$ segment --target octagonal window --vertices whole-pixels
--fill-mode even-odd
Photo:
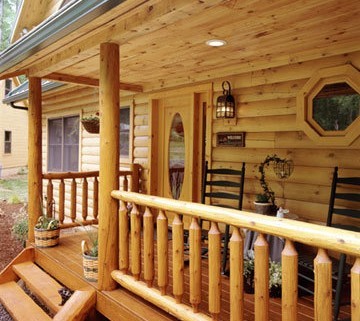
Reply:
[[[313,99],[313,120],[325,131],[344,131],[359,117],[360,107],[360,94],[345,82],[339,82],[341,83],[326,84]]]

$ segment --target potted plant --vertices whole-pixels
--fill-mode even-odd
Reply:
[[[262,194],[258,194],[256,195],[256,199],[254,202],[255,209],[256,213],[262,214],[269,215],[272,213],[273,206],[271,202],[270,201],[269,202],[270,198],[267,194],[263,193]]]
[[[99,133],[100,126],[99,121],[100,123],[99,117],[99,113],[97,112],[96,111],[95,115],[92,115],[84,117],[81,120],[81,122],[85,130],[90,133]]]
[[[281,267],[281,263],[279,262],[271,261],[269,258],[269,293],[270,297],[281,297],[282,272]],[[244,291],[247,293],[254,294],[254,279],[255,259],[253,250],[249,250],[244,261],[244,268],[243,272],[244,280]]]
[[[60,229],[58,220],[52,217],[47,217],[44,212],[38,219],[37,223],[34,228],[35,240],[35,245],[38,247],[52,247],[58,245],[59,241]]]
[[[86,229],[88,236],[89,242],[82,240],[81,245],[82,252],[83,258],[83,268],[84,276],[87,280],[92,281],[98,281],[98,239],[97,232],[94,227],[92,230]]]

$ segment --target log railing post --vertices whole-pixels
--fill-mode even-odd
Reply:
[[[201,271],[202,273],[201,264],[201,228],[198,222],[198,218],[193,217],[189,229],[189,237],[190,249],[189,253],[190,259],[189,267],[190,271],[190,302],[193,308],[193,312],[196,313],[199,311],[199,307],[201,303],[201,277],[202,279]]]
[[[99,187],[99,185],[97,177],[95,175],[93,183],[93,216],[96,220],[98,217],[98,200],[99,194],[98,196],[99,190],[98,185]]]
[[[83,178],[82,189],[82,217],[84,221],[87,219],[88,213],[88,182],[86,177]]]
[[[64,222],[65,216],[65,186],[64,179],[61,179],[59,185],[59,220],[61,224]]]
[[[360,320],[360,258],[357,258],[351,270],[351,321]]]
[[[165,211],[160,210],[157,219],[157,247],[158,269],[158,285],[160,289],[162,295],[165,295],[168,283],[168,220],[164,212]]]
[[[173,293],[177,303],[181,303],[184,292],[184,236],[183,223],[178,214],[175,214],[172,225],[172,243],[173,249],[172,253],[173,257]]]
[[[298,254],[292,241],[286,240],[284,248],[282,252],[282,321],[292,320],[297,321],[297,308],[298,286]]]
[[[42,206],[41,202],[42,198],[42,99],[41,78],[29,77],[29,97],[28,120],[28,198],[29,228],[28,239],[30,242],[34,242],[34,228],[37,221],[42,212],[41,208]]]
[[[131,229],[130,227],[131,239],[131,272],[136,281],[140,279],[141,267],[141,219],[140,214],[136,205],[137,204],[133,204],[133,207],[131,211],[130,216],[131,217],[130,221]]]
[[[71,184],[71,197],[70,195],[71,209],[70,217],[73,223],[76,219],[76,211],[77,203],[76,205],[77,189],[77,183],[75,179],[76,178],[73,178]]]
[[[315,287],[314,296],[314,320],[319,321],[332,320],[332,263],[326,251],[326,250],[320,248],[317,255],[314,260]]]
[[[234,226],[232,235],[230,239],[229,245],[230,249],[230,321],[239,321],[243,320],[244,316],[244,300],[243,269],[244,271],[243,262],[244,258],[243,251],[243,239],[238,228]]]
[[[125,201],[120,201],[119,212],[119,270],[126,274],[128,272],[129,266],[129,225],[128,212]]]
[[[209,304],[209,311],[212,316],[214,320],[218,320],[219,315],[221,311],[221,233],[218,227],[217,223],[212,221],[208,235],[209,247]]]
[[[265,321],[269,320],[269,246],[266,240],[264,235],[260,233],[257,238],[254,244],[255,264],[254,278],[255,280],[255,321]]]
[[[155,273],[154,264],[154,220],[153,215],[150,208],[146,207],[143,217],[144,242],[144,279],[148,287],[152,287]]]
[[[48,180],[47,189],[47,193],[46,208],[46,212],[48,217],[52,217],[53,213],[53,186],[52,179],[50,179]]]
[[[99,193],[99,278],[98,285],[100,290],[111,290],[115,289],[117,285],[110,275],[112,271],[118,269],[119,252],[118,247],[119,240],[118,225],[118,202],[111,197],[111,191],[119,189],[119,178],[113,173],[118,173],[119,169],[119,77],[119,45],[114,43],[102,43],[100,46],[100,76],[99,80],[100,124],[100,161],[99,180],[100,184]]]
[[[130,171],[132,172],[131,181],[131,191],[134,192],[139,192],[140,188],[139,184],[140,176],[140,165],[138,164],[131,164],[130,167]]]

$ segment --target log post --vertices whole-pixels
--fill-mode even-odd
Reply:
[[[120,201],[119,214],[119,268],[125,275],[128,271],[129,267],[129,226],[128,211],[126,205],[124,201]]]
[[[131,247],[131,271],[133,276],[135,280],[140,281],[141,265],[141,220],[140,213],[138,209],[136,204],[134,204],[130,214],[130,219]]]
[[[86,177],[83,178],[82,191],[82,217],[84,221],[87,219],[88,213],[88,182]]]
[[[332,263],[326,251],[326,250],[320,248],[317,255],[314,260],[315,285],[314,298],[314,321],[332,320]]]
[[[34,242],[34,228],[38,219],[42,212],[41,204],[42,196],[42,125],[41,121],[42,109],[41,78],[29,77],[29,97],[28,120],[28,201],[29,225],[28,239],[30,242]]]
[[[64,179],[61,179],[59,185],[59,220],[61,224],[64,222],[65,216],[65,186]]]
[[[230,249],[230,320],[232,321],[243,320],[244,316],[244,300],[243,269],[244,271],[243,263],[244,259],[243,250],[243,239],[238,228],[234,226],[232,235],[230,239],[229,245]]]
[[[157,248],[158,270],[158,285],[161,292],[161,295],[165,295],[167,290],[168,282],[168,220],[166,216],[164,211],[160,210],[157,219]]]
[[[129,191],[135,192],[139,192],[140,188],[139,184],[140,174],[140,165],[138,164],[131,164],[130,167],[131,173],[132,171],[131,180],[131,190]]]
[[[173,250],[173,293],[177,303],[181,303],[184,292],[184,230],[183,223],[178,214],[176,213],[173,220],[172,227],[172,232],[173,238],[172,242]]]
[[[350,320],[360,320],[360,258],[357,258],[351,270],[351,315],[352,319]]]
[[[269,320],[269,246],[265,238],[264,234],[259,234],[254,244],[255,262],[255,269],[254,273],[255,285],[255,321],[265,321]]]
[[[154,261],[154,218],[150,208],[146,207],[143,217],[144,242],[144,279],[148,287],[152,287],[155,274]]]
[[[118,269],[118,240],[119,236],[118,229],[118,202],[111,197],[111,191],[119,189],[119,182],[117,174],[119,170],[119,48],[118,44],[112,43],[102,43],[100,46],[100,68],[99,91],[100,115],[100,161],[99,180],[100,184],[99,189],[99,278],[98,285],[100,290],[112,290],[116,288],[116,283],[111,276],[112,271]]]
[[[296,250],[292,241],[286,240],[285,246],[282,252],[282,321],[292,320],[297,321],[297,308],[298,286],[298,254]]]

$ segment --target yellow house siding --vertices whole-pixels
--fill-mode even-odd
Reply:
[[[28,116],[27,111],[15,109],[8,105],[1,103],[4,96],[5,85],[5,81],[0,81],[0,133],[0,177],[16,174],[18,171],[27,166],[27,156],[28,142],[27,138],[28,132]],[[11,131],[11,153],[7,155],[4,151],[4,139],[5,131]]]

